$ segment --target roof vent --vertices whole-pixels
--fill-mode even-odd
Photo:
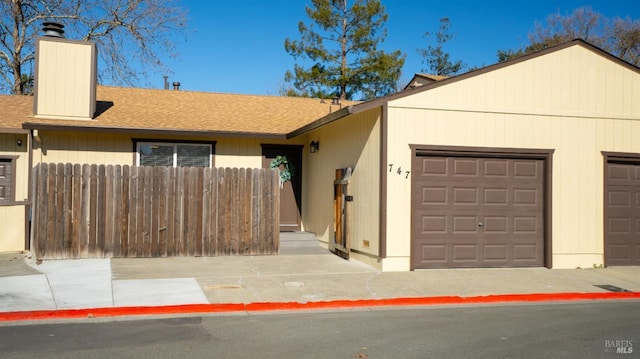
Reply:
[[[43,36],[54,37],[63,38],[64,36],[64,25],[54,22],[44,22],[43,25],[43,29],[44,33]]]
[[[180,83],[180,82],[173,82],[173,89],[177,91],[178,89],[179,91]]]

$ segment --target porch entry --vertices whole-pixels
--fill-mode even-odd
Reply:
[[[302,183],[301,179],[302,175],[302,145],[278,145],[262,144],[262,168],[270,168],[273,160],[280,156],[285,157],[288,163],[291,176],[290,180],[283,183],[280,194],[280,232],[286,232],[301,231],[301,191]],[[284,169],[284,165],[280,165],[280,170]]]
[[[349,217],[348,204],[351,200],[351,196],[348,195],[349,191],[349,180],[351,176],[351,168],[336,169],[334,184],[334,235],[329,247],[330,251],[343,258],[348,259],[350,251],[350,243],[348,233],[349,225]]]

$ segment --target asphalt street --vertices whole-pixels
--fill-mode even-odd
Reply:
[[[334,311],[165,317],[161,318],[104,320],[92,319],[62,323],[30,323],[0,326],[0,350],[3,358],[112,358],[116,357],[155,358],[585,358],[630,358],[638,356],[640,339],[640,301],[623,301],[601,302],[586,302],[408,308],[388,308]]]

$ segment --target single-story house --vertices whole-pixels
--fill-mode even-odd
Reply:
[[[297,172],[282,199],[281,223],[281,230],[313,232],[320,243],[344,257],[363,261],[388,272],[433,268],[490,267],[532,267],[567,268],[640,264],[640,69],[579,39],[510,61],[444,79],[423,81],[419,86],[408,86],[404,91],[367,102],[342,104],[315,99],[240,95],[95,86],[95,47],[92,43],[39,37],[34,97],[0,96],[0,159],[6,179],[0,212],[6,220],[0,230],[0,251],[21,250],[28,244],[29,169],[37,164],[55,162],[176,166],[186,152],[194,164],[221,167],[265,167],[275,155],[287,155]]]

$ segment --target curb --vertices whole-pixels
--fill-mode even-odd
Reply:
[[[378,299],[342,300],[311,302],[269,302],[218,304],[197,304],[157,306],[112,307],[102,308],[51,310],[4,312],[0,313],[0,322],[7,321],[48,320],[150,315],[225,313],[243,312],[298,311],[335,309],[350,309],[374,307],[389,307],[480,304],[584,301],[609,300],[627,300],[640,299],[640,292],[605,292],[603,293],[547,293],[494,295],[465,297],[455,296],[417,297]]]

